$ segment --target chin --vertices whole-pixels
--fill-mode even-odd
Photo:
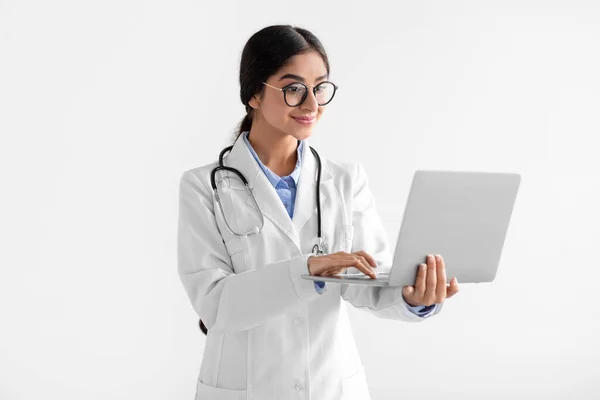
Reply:
[[[291,135],[296,137],[300,139],[303,139],[311,136],[314,129],[316,123],[311,124],[313,125],[307,126],[302,126],[297,123],[294,121],[292,121],[292,125],[290,130],[289,131]]]
[[[312,129],[304,129],[302,130],[298,130],[291,134],[294,137],[299,140],[303,140],[308,138],[312,136]]]

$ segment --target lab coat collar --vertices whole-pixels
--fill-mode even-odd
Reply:
[[[302,152],[301,171],[297,187],[293,218],[291,220],[276,191],[254,158],[242,138],[238,137],[231,150],[224,158],[224,165],[238,169],[245,177],[264,216],[269,219],[301,249],[299,233],[310,217],[316,213],[316,191],[317,161],[309,146],[309,139],[304,139],[304,147]],[[325,162],[321,156],[322,165],[320,198],[322,214],[326,212],[324,209],[326,197],[323,187],[332,183],[332,176]],[[246,203],[254,207],[253,200],[249,197]],[[316,232],[312,235],[316,238]]]
[[[295,187],[297,187],[301,168],[302,154],[304,146],[304,141],[300,141],[300,143],[297,148],[296,151],[298,158],[296,165],[293,171],[289,176],[293,179]],[[259,160],[259,165],[263,171],[266,175],[273,187],[277,188],[277,186],[283,178],[278,176],[261,162]],[[244,131],[241,136],[255,159],[259,158],[252,146],[249,142],[247,134],[248,136],[249,131]]]

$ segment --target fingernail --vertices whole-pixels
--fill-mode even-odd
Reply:
[[[432,255],[428,255],[428,261],[433,261],[433,256]]]

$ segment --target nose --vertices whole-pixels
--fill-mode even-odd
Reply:
[[[301,108],[315,112],[318,108],[319,107],[318,102],[314,93],[312,90],[308,90],[307,96],[303,102],[300,106]]]

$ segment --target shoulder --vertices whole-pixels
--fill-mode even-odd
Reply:
[[[345,198],[354,196],[363,189],[368,186],[368,181],[367,174],[361,162],[348,162],[329,159],[322,160],[324,170],[327,170],[331,177],[333,183],[340,193]]]
[[[208,193],[212,190],[210,181],[211,171],[219,165],[218,160],[210,163],[188,169],[183,171],[180,176],[180,187],[183,191],[183,187],[191,187],[195,189],[195,191]]]
[[[366,179],[366,172],[361,162],[347,162],[330,159],[323,159],[324,168],[337,180],[343,182],[353,183],[361,180]]]

